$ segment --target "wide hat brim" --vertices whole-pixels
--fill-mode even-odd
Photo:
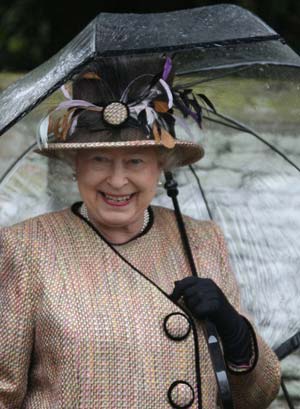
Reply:
[[[75,152],[86,149],[101,149],[128,148],[147,147],[162,148],[173,157],[175,166],[184,166],[192,164],[201,159],[204,155],[204,150],[202,146],[193,142],[179,140],[175,140],[175,146],[170,149],[165,147],[162,143],[158,143],[153,140],[135,140],[133,141],[98,142],[58,142],[48,143],[47,147],[35,150],[35,152],[51,158],[55,158],[62,159]]]

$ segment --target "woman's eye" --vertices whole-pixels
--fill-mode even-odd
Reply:
[[[143,163],[143,160],[138,158],[134,158],[130,160],[130,163],[134,165],[138,165]]]
[[[100,162],[98,163],[103,163],[108,161],[108,158],[100,156],[95,156],[94,158],[93,156],[93,161]]]

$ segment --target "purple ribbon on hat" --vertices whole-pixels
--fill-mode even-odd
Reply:
[[[170,57],[167,57],[165,62],[163,71],[162,78],[165,82],[166,81],[171,71],[172,67],[172,61]]]

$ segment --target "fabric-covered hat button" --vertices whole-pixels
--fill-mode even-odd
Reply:
[[[108,124],[113,126],[117,126],[121,125],[128,119],[129,113],[128,107],[124,104],[120,102],[114,102],[109,104],[104,108],[103,113],[103,120]]]

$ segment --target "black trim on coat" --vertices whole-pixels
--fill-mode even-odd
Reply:
[[[113,246],[121,246],[126,244],[146,234],[152,228],[154,220],[154,215],[151,207],[150,205],[147,209],[149,213],[149,220],[146,227],[139,233],[135,236],[129,240],[123,243],[111,243],[106,240],[98,230],[97,231],[98,235],[105,241],[109,243]],[[72,205],[71,209],[76,215],[81,217],[82,218],[87,222],[94,227],[92,223],[83,216],[81,214],[79,210],[80,207],[82,206],[83,202],[77,202]]]
[[[123,256],[119,253],[117,249],[104,237],[101,234],[90,221],[83,217],[78,211],[79,207],[83,202],[77,202],[72,205],[71,209],[74,214],[81,219],[92,228],[97,235],[110,247],[110,249],[135,271],[153,285],[176,306],[176,307],[180,309],[189,317],[193,332],[194,337],[195,357],[195,366],[197,383],[198,401],[198,409],[202,409],[202,397],[201,386],[200,363],[199,340],[197,331],[193,316],[191,314],[188,310],[178,303],[168,294],[162,289],[153,281],[146,276]],[[151,209],[153,217],[153,224],[154,222],[154,215],[152,210],[150,206],[149,209]],[[145,231],[140,234],[145,234]]]

